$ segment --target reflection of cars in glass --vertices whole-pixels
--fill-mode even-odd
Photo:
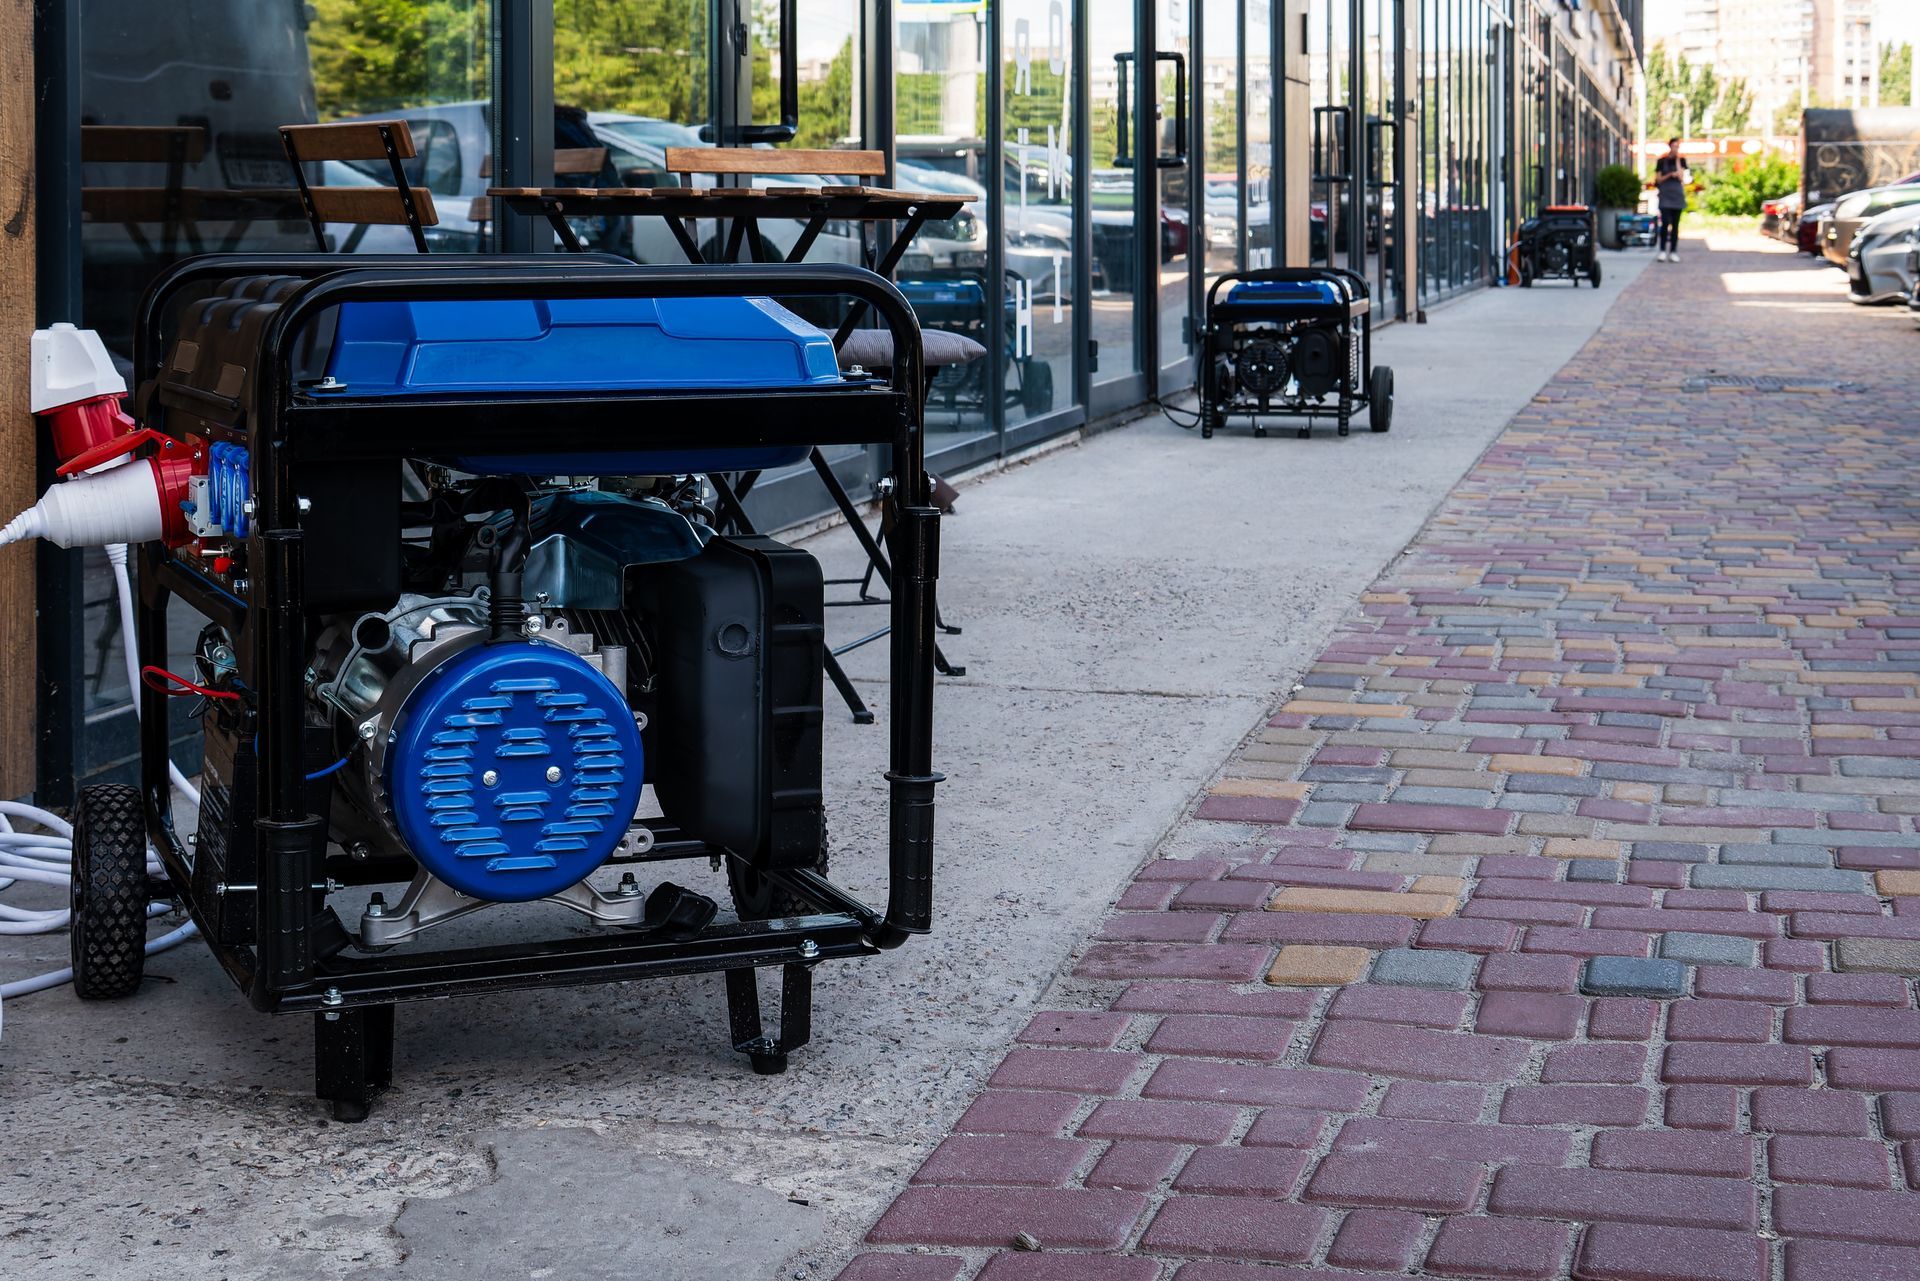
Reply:
[[[1867,220],[1892,209],[1920,202],[1920,184],[1901,184],[1855,192],[1837,201],[1832,214],[1823,224],[1820,236],[1821,249],[1828,262],[1845,270],[1852,239]]]
[[[1848,255],[1849,297],[1855,303],[1874,304],[1904,300],[1912,289],[1913,279],[1908,273],[1908,255],[1913,232],[1920,227],[1920,206],[1891,210],[1864,223],[1853,239]]]

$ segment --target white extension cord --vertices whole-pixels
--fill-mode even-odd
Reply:
[[[0,892],[21,881],[70,887],[72,876],[72,826],[50,811],[19,803],[0,801]],[[114,576],[129,689],[138,713],[140,688],[132,591],[127,568],[127,544],[114,542],[105,548]],[[0,904],[0,936],[51,933],[70,927],[71,912],[66,908],[33,910]],[[4,1000],[70,983],[73,969],[63,968],[45,974],[0,985],[0,1034],[4,1029]],[[150,956],[194,937],[198,929],[191,921],[145,943],[145,953]],[[200,793],[178,768],[169,761],[169,776],[174,788],[197,807]],[[165,871],[152,847],[148,847],[147,874],[164,877]],[[148,918],[161,916],[173,909],[154,902],[148,906]],[[27,823],[37,830],[19,830],[15,822]]]

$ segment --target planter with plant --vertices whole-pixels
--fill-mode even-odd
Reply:
[[[1640,203],[1642,188],[1641,180],[1631,167],[1621,164],[1611,164],[1601,168],[1596,175],[1596,193],[1600,238],[1605,248],[1616,249],[1621,247],[1618,231],[1618,215],[1636,211]]]

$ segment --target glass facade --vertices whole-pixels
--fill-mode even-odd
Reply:
[[[1626,153],[1638,6],[1591,0],[1576,13],[1560,0],[797,0],[793,31],[764,0],[215,0],[159,7],[130,0],[47,0],[40,7],[76,29],[78,101],[66,123],[81,176],[80,234],[59,316],[96,328],[125,362],[134,307],[154,271],[180,256],[210,250],[305,252],[313,246],[276,128],[281,124],[404,118],[418,146],[408,180],[432,193],[440,222],[426,233],[433,252],[557,248],[547,226],[502,215],[484,192],[497,183],[645,187],[716,181],[670,168],[667,149],[741,144],[883,151],[894,187],[964,195],[962,212],[923,229],[894,274],[927,327],[968,335],[986,348],[981,360],[937,372],[930,401],[931,465],[952,471],[1189,385],[1192,323],[1209,281],[1227,270],[1318,263],[1365,274],[1383,322],[1500,277],[1515,224],[1548,200],[1586,199],[1598,167]],[[124,670],[112,660],[114,619],[105,564],[90,554],[81,577],[83,659],[70,676],[88,769],[108,767],[132,751]],[[682,249],[661,219],[595,217],[573,224],[587,246],[649,263],[681,263]],[[768,527],[819,513],[827,499],[806,467],[762,479],[751,500]],[[335,253],[410,252],[407,228],[330,225],[325,243]],[[810,261],[870,262],[873,246],[858,225],[830,224],[806,253]],[[159,129],[174,149],[151,160],[115,159],[102,128]],[[309,182],[381,186],[384,161],[307,165]],[[875,471],[865,450],[842,450],[828,459],[855,492]],[[763,223],[761,256],[785,256],[801,228]],[[695,219],[695,242],[717,249],[728,228]],[[792,136],[766,133],[792,105]]]

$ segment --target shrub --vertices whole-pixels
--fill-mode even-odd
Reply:
[[[1800,166],[1769,154],[1707,176],[1698,200],[1699,209],[1711,214],[1732,215],[1758,215],[1763,202],[1799,189],[1801,178]]]
[[[1598,204],[1602,207],[1633,209],[1639,205],[1642,188],[1642,182],[1631,167],[1620,164],[1610,164],[1600,169],[1596,177],[1596,192]]]

